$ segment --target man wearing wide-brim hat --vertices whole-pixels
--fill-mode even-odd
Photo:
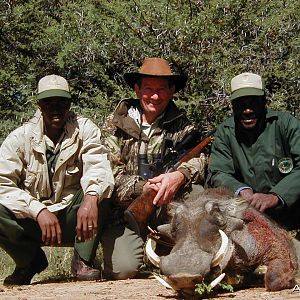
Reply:
[[[233,110],[233,116],[226,120],[218,127],[213,144],[209,167],[210,176],[209,183],[213,186],[226,186],[238,196],[243,198],[259,211],[267,213],[283,225],[291,229],[300,227],[299,212],[300,188],[299,184],[300,174],[300,121],[286,112],[277,112],[266,108],[266,100],[264,82],[260,75],[247,72],[235,76],[231,82],[231,99]]]
[[[110,195],[113,189],[114,180],[107,154],[107,150],[100,141],[101,131],[91,120],[76,115],[70,111],[71,95],[67,79],[54,74],[41,78],[38,84],[37,99],[38,109],[33,118],[15,130],[5,139],[0,149],[0,245],[12,258],[16,265],[14,272],[3,280],[5,285],[22,285],[29,284],[36,273],[41,273],[48,265],[48,260],[41,246],[74,246],[74,256],[72,260],[72,272],[77,280],[95,280],[100,278],[100,270],[93,267],[93,262],[98,244],[98,231],[100,227],[100,213],[104,213],[102,206]]]
[[[103,234],[104,274],[108,277],[119,279],[131,278],[136,275],[143,258],[143,247],[145,232],[138,230],[124,221],[124,211],[133,200],[143,192],[150,190],[155,191],[156,195],[153,200],[153,204],[158,208],[149,223],[154,229],[159,224],[166,221],[165,208],[167,204],[177,197],[179,192],[183,193],[191,187],[191,183],[198,183],[200,188],[204,179],[205,157],[195,159],[180,165],[176,170],[166,173],[166,164],[172,161],[172,157],[184,150],[183,140],[188,136],[192,141],[199,134],[183,112],[179,110],[173,100],[173,95],[184,88],[187,80],[186,76],[172,73],[169,63],[164,58],[146,58],[138,72],[128,73],[124,75],[125,82],[135,91],[137,98],[124,99],[118,104],[113,114],[108,117],[103,129],[104,139],[111,152],[111,157],[116,184],[113,196],[114,226],[110,226]]]

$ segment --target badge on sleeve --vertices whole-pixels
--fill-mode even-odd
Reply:
[[[290,173],[293,168],[293,163],[292,159],[288,157],[283,157],[285,158],[281,158],[278,162],[278,168],[281,173],[285,174]]]

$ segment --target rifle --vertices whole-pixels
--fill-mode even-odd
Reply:
[[[155,191],[150,189],[139,196],[132,202],[124,212],[124,216],[130,228],[140,235],[146,227],[148,220],[155,209],[155,205],[153,205],[153,201],[156,195]],[[204,138],[193,148],[181,157],[167,172],[175,171],[179,166],[181,164],[188,161],[194,157],[198,156],[202,151],[205,147],[211,143],[213,139],[212,135],[214,131],[212,131]]]

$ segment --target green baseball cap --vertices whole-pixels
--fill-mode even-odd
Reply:
[[[248,96],[262,96],[265,94],[264,87],[264,83],[262,79],[259,75],[252,73],[243,73],[234,77],[231,81],[231,95],[230,99],[233,100],[241,97]]]
[[[52,97],[60,97],[64,98],[71,99],[71,97],[69,85],[66,79],[60,76],[52,74],[53,75],[48,75],[40,79],[38,83],[37,99],[39,100]]]

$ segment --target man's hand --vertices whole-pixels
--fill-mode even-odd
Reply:
[[[96,196],[90,195],[85,195],[82,203],[77,213],[77,224],[76,229],[77,233],[77,237],[79,241],[82,241],[94,239],[97,233],[98,229],[98,200]]]
[[[146,183],[148,189],[149,188],[155,190],[157,193],[153,201],[153,204],[156,205],[160,206],[164,204],[168,204],[171,201],[178,190],[185,182],[185,178],[183,174],[179,171],[175,171],[170,173],[165,173],[153,178],[148,180],[148,183]]]
[[[249,202],[251,206],[255,207],[255,208],[261,212],[264,212],[266,209],[275,207],[278,205],[279,201],[278,197],[276,195],[272,194],[254,193],[253,196]]]
[[[250,188],[246,188],[242,190],[239,193],[239,194],[244,200],[249,201],[252,199],[253,195],[254,194],[252,189]]]
[[[244,189],[239,193],[242,198],[249,202],[249,204],[261,212],[264,212],[266,209],[275,207],[278,205],[279,201],[278,197],[276,195],[272,194],[257,193],[253,193],[252,189]]]
[[[59,246],[61,243],[62,237],[62,233],[58,219],[55,214],[51,212],[46,208],[41,211],[40,212],[37,217],[37,221],[39,225],[42,232],[42,236],[41,238],[45,246],[46,245],[54,246],[56,240]]]

